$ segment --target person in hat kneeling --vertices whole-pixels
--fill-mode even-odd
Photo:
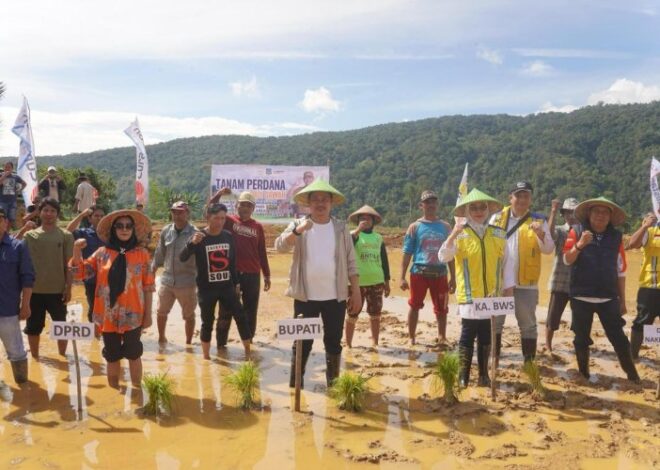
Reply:
[[[152,322],[152,299],[155,288],[155,279],[148,250],[140,246],[140,242],[147,236],[151,229],[151,221],[147,216],[137,210],[117,210],[103,217],[97,227],[97,235],[105,245],[99,248],[88,258],[84,259],[82,253],[87,244],[86,238],[75,240],[72,258],[69,263],[74,278],[79,281],[96,276],[96,282],[93,313],[94,323],[101,332],[104,345],[102,353],[107,363],[107,374],[108,384],[114,388],[119,388],[120,366],[120,359],[128,359],[132,385],[137,388],[141,387],[142,375],[142,360],[143,346],[140,338],[143,329],[148,328]]]
[[[622,368],[627,375],[628,379],[636,383],[640,382],[631,354],[629,341],[623,330],[626,321],[621,316],[626,313],[625,298],[625,280],[626,262],[622,239],[622,233],[614,228],[625,221],[625,212],[616,204],[603,197],[583,201],[575,208],[575,214],[583,227],[570,229],[564,248],[564,262],[571,266],[570,299],[572,314],[572,330],[575,336],[573,341],[580,374],[586,378],[590,378],[589,367],[589,346],[593,344],[590,336],[594,313],[597,313],[608,339],[613,346]]]
[[[491,348],[491,322],[489,318],[484,319],[477,314],[474,307],[473,299],[503,295],[511,297],[515,283],[512,263],[509,256],[505,230],[487,223],[490,215],[501,210],[503,205],[493,198],[475,188],[459,202],[454,210],[454,216],[466,218],[466,223],[457,223],[448,238],[439,250],[438,257],[444,263],[455,259],[456,269],[458,311],[462,327],[459,343],[462,365],[459,379],[461,387],[468,387],[474,347],[474,340],[477,339],[477,356],[479,371],[478,386],[489,386],[488,362]]]
[[[295,195],[295,203],[310,207],[310,215],[293,221],[275,241],[275,247],[282,254],[293,249],[293,256],[286,295],[294,299],[294,317],[301,315],[306,318],[321,316],[324,327],[324,343],[326,354],[326,381],[329,388],[339,374],[342,348],[341,343],[348,298],[348,311],[354,314],[360,311],[362,303],[352,237],[346,224],[330,215],[332,206],[342,204],[345,200],[344,196],[327,182],[316,180]],[[313,340],[303,340],[302,360],[304,376],[305,365],[312,348]],[[294,341],[290,379],[290,387],[295,387],[295,345]],[[350,282],[350,295],[348,287]]]
[[[389,265],[386,248],[381,235],[373,231],[374,226],[382,221],[380,214],[370,206],[366,205],[349,215],[349,221],[357,224],[357,228],[351,231],[355,249],[362,303],[366,300],[372,335],[372,346],[377,347],[378,343],[383,300],[383,295],[390,296],[390,276]],[[355,326],[359,313],[349,312],[345,327],[346,343],[351,348]]]

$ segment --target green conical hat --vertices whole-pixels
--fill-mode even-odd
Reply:
[[[313,192],[326,192],[332,194],[332,205],[339,205],[345,202],[345,196],[327,182],[320,179],[317,179],[297,193],[294,197],[294,201],[298,204],[303,205],[308,205],[308,195]]]
[[[595,206],[603,206],[608,207],[611,211],[611,217],[610,222],[615,226],[620,225],[626,220],[626,213],[620,206],[604,197],[602,197],[586,200],[577,205],[575,209],[575,215],[582,224],[588,222],[589,214],[590,209]]]
[[[454,210],[454,215],[458,217],[466,217],[467,207],[470,203],[479,202],[487,202],[490,215],[503,209],[503,204],[485,193],[475,188],[470,191],[468,195],[461,199]]]

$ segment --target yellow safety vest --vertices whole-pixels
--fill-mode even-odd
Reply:
[[[530,227],[533,222],[537,222],[544,223],[545,217],[540,214],[531,213],[530,215],[512,236],[518,236],[518,272],[517,285],[522,286],[533,286],[537,284],[540,277],[542,255],[538,243],[538,238],[536,234]],[[495,217],[492,223],[502,229],[506,232],[511,208],[507,206],[499,213]]]
[[[457,249],[455,259],[457,285],[456,296],[459,304],[469,304],[476,298],[499,295],[502,288],[502,273],[506,241],[506,232],[495,226],[488,226],[482,240],[471,227],[467,226],[457,237],[456,242]]]
[[[642,249],[643,254],[643,258],[639,281],[639,287],[660,289],[660,283],[658,278],[660,273],[660,227],[654,226],[649,228],[647,232],[648,236],[648,240]]]

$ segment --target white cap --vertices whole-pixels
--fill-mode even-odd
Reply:
[[[49,166],[47,171],[49,172],[54,171],[56,172],[57,170],[55,166]]]

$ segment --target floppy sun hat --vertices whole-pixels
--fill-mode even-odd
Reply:
[[[500,202],[483,192],[475,188],[470,191],[468,195],[461,199],[461,200],[454,209],[454,215],[457,217],[467,217],[468,206],[470,203],[483,202],[487,203],[490,215],[503,209],[503,205]]]
[[[308,196],[314,192],[324,192],[332,194],[332,205],[339,205],[345,203],[345,196],[327,182],[320,179],[318,179],[313,182],[304,188],[294,196],[294,201],[300,205],[309,205]]]
[[[125,209],[112,212],[103,217],[99,223],[96,230],[97,234],[104,243],[109,243],[111,229],[116,219],[126,216],[131,217],[134,222],[134,231],[139,242],[145,239],[151,231],[151,220],[143,213],[137,210],[131,209]]]

